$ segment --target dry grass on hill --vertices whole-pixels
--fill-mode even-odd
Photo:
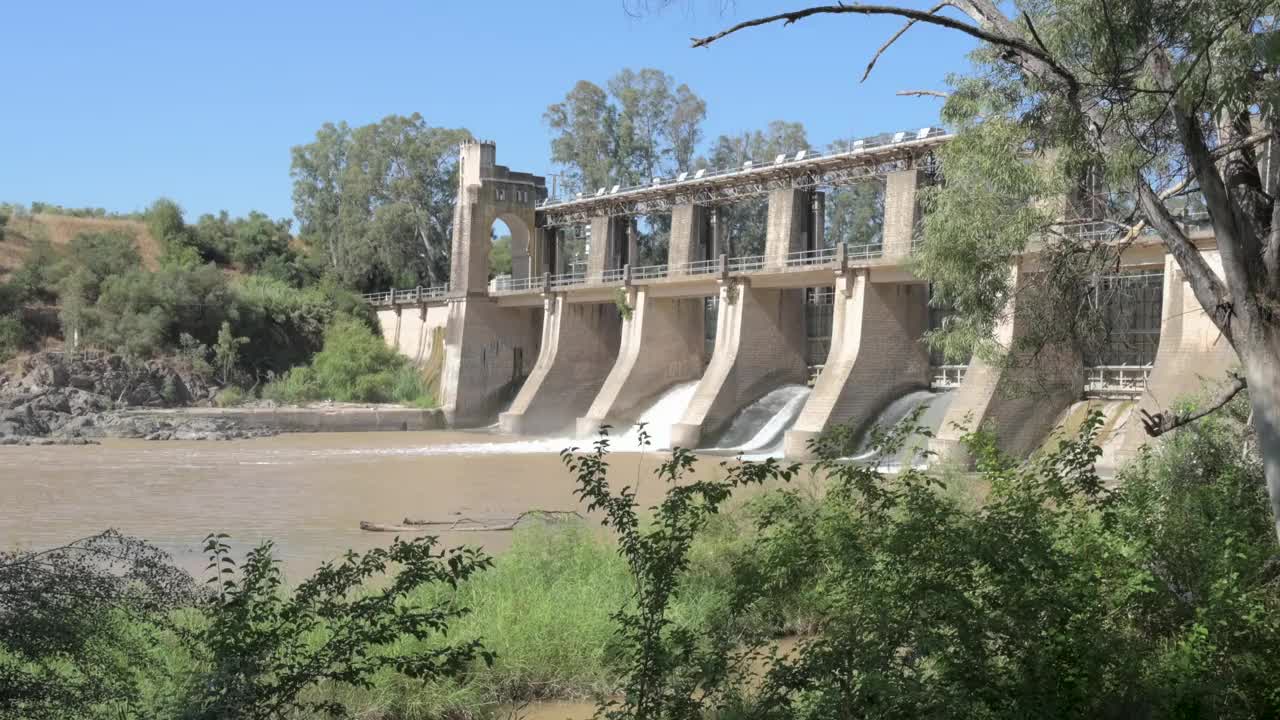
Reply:
[[[84,218],[45,214],[36,214],[28,217],[11,217],[4,231],[3,241],[0,241],[0,281],[6,280],[10,273],[22,263],[34,239],[45,236],[57,250],[63,250],[78,234],[90,232],[121,232],[132,236],[137,244],[145,266],[153,270],[157,268],[161,249],[160,243],[151,236],[144,223],[137,220],[98,218]]]

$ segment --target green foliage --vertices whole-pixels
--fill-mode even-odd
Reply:
[[[586,503],[588,511],[602,511],[604,524],[617,534],[620,555],[626,560],[635,586],[634,600],[616,611],[619,650],[624,664],[621,701],[609,700],[601,710],[607,718],[692,718],[701,716],[702,704],[731,671],[731,648],[726,637],[703,637],[701,632],[674,619],[671,613],[695,538],[736,489],[774,479],[789,481],[798,472],[798,465],[783,466],[771,459],[761,463],[723,464],[724,479],[686,481],[696,457],[688,450],[676,448],[655,474],[671,487],[662,503],[653,509],[655,516],[651,527],[642,527],[634,491],[625,487],[614,494],[607,481],[608,427],[603,427],[591,453],[577,454],[571,449],[561,452],[565,466],[576,478],[575,496]],[[646,445],[648,436],[641,425],[640,442]]]
[[[37,237],[32,241],[29,249],[21,264],[12,274],[9,281],[10,288],[22,302],[50,302],[56,298],[56,284],[61,270],[59,257],[48,240],[42,237]]]
[[[188,574],[170,565],[168,556],[142,541],[109,531],[43,551],[0,552],[0,717],[29,720],[121,717],[137,705],[141,695],[139,683],[145,673],[161,669],[150,650],[158,641],[164,612],[195,602],[194,586]]]
[[[511,247],[511,239],[508,234],[494,239],[491,245],[489,263],[491,275],[510,275],[512,270]]]
[[[714,169],[739,167],[746,161],[772,160],[777,154],[786,153],[790,154],[810,148],[806,131],[802,123],[776,120],[769,123],[765,130],[745,131],[737,135],[721,135],[714,142],[708,156],[697,161],[700,166]],[[764,254],[766,222],[768,210],[767,197],[757,197],[723,207],[720,215],[728,245],[725,251],[732,257]]]
[[[363,322],[346,315],[335,320],[325,333],[323,348],[313,358],[310,366],[298,366],[264,388],[263,397],[283,402],[299,402],[325,400],[345,402],[398,402],[430,407],[434,402],[423,374],[406,359],[391,348]]]
[[[202,610],[208,621],[189,635],[190,645],[202,671],[192,684],[184,716],[197,719],[244,718],[275,718],[305,710],[342,715],[346,710],[337,702],[307,699],[305,692],[320,684],[334,683],[370,688],[373,676],[385,668],[417,680],[437,680],[461,675],[479,658],[491,664],[494,656],[474,640],[393,653],[386,651],[407,641],[443,636],[451,623],[468,611],[447,599],[425,606],[407,606],[405,599],[429,585],[454,587],[492,564],[490,559],[475,549],[438,550],[434,537],[421,537],[406,541],[396,538],[389,547],[370,550],[362,555],[349,551],[340,561],[327,563],[290,593],[284,593],[282,576],[268,541],[249,552],[237,574],[224,534],[206,537],[212,595]],[[370,589],[366,584],[390,574],[386,582]]]
[[[447,283],[453,209],[457,186],[457,147],[471,136],[466,130],[430,127],[417,113],[407,117],[390,115],[379,122],[353,129],[344,123],[323,125],[312,143],[292,148],[295,215],[300,219],[300,236],[344,284],[362,289]]]
[[[241,346],[249,342],[248,337],[238,337],[233,333],[229,322],[222,321],[213,350],[215,362],[221,374],[221,379],[224,384],[228,382],[232,369],[237,365]]]
[[[624,69],[608,81],[608,91],[588,81],[579,81],[561,102],[548,107],[543,117],[555,135],[551,142],[552,159],[567,169],[566,190],[585,191],[620,183],[626,185],[642,182],[659,175],[668,176],[691,168],[695,149],[701,137],[701,124],[706,112],[705,102],[684,84],[676,86],[670,76],[656,69],[647,68],[637,71]]]
[[[16,315],[0,315],[0,363],[7,361],[17,354],[26,343],[27,339],[25,328],[20,318]]]
[[[105,279],[96,303],[84,312],[82,336],[93,344],[136,357],[147,357],[177,345],[181,334],[186,333],[203,342],[211,342],[224,322],[236,312],[232,293],[222,272],[211,264],[190,268],[166,266],[155,272],[137,269]]]

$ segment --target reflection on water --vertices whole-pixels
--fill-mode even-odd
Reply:
[[[225,442],[155,442],[116,440],[89,447],[0,447],[0,547],[46,547],[114,527],[157,543],[191,571],[202,571],[201,538],[210,531],[230,533],[238,553],[265,539],[274,539],[287,572],[295,578],[350,548],[360,550],[389,543],[392,535],[359,531],[359,520],[397,524],[404,517],[442,519],[453,513],[512,516],[528,509],[577,510],[572,480],[555,452],[572,443],[566,440],[525,440],[484,432],[435,431],[399,433],[325,433]],[[648,478],[663,457],[652,451],[643,455],[618,453],[610,465],[629,479]],[[446,544],[478,544],[499,553],[510,544],[510,532],[439,533]],[[655,481],[640,483],[640,502],[647,506],[660,499],[663,487]],[[718,471],[714,463],[704,463],[706,472]]]

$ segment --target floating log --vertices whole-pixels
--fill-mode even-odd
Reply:
[[[392,525],[360,521],[361,530],[375,532],[421,532],[433,528],[449,532],[489,532],[512,531],[526,518],[534,517],[549,522],[561,522],[571,519],[584,519],[577,511],[547,510],[538,510],[524,511],[513,518],[491,518],[483,520],[462,516],[445,520],[428,520],[404,518],[401,525]]]
[[[361,530],[373,532],[421,532],[422,528],[416,527],[376,523],[365,521],[360,521],[359,525]]]

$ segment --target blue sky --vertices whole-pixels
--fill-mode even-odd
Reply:
[[[621,67],[657,67],[687,84],[708,101],[707,137],[761,127],[774,118],[803,122],[818,145],[834,138],[936,124],[939,101],[894,96],[900,89],[943,88],[946,73],[965,70],[972,42],[956,33],[919,26],[894,45],[865,84],[857,81],[869,58],[900,24],[888,18],[828,17],[749,30],[704,49],[689,49],[689,37],[706,35],[739,20],[803,6],[803,2],[683,0],[652,16],[630,17],[619,0],[449,2],[422,0],[351,2],[41,2],[14,3],[5,9],[6,32],[0,46],[0,201],[42,201],[123,211],[140,209],[163,194],[182,204],[189,219],[224,208],[237,215],[256,208],[277,217],[292,217],[289,148],[309,141],[322,122],[344,120],[356,126],[390,114],[419,112],[433,125],[469,128],[476,136],[497,141],[498,162],[522,171],[552,172],[543,110],[583,78],[602,84]]]

